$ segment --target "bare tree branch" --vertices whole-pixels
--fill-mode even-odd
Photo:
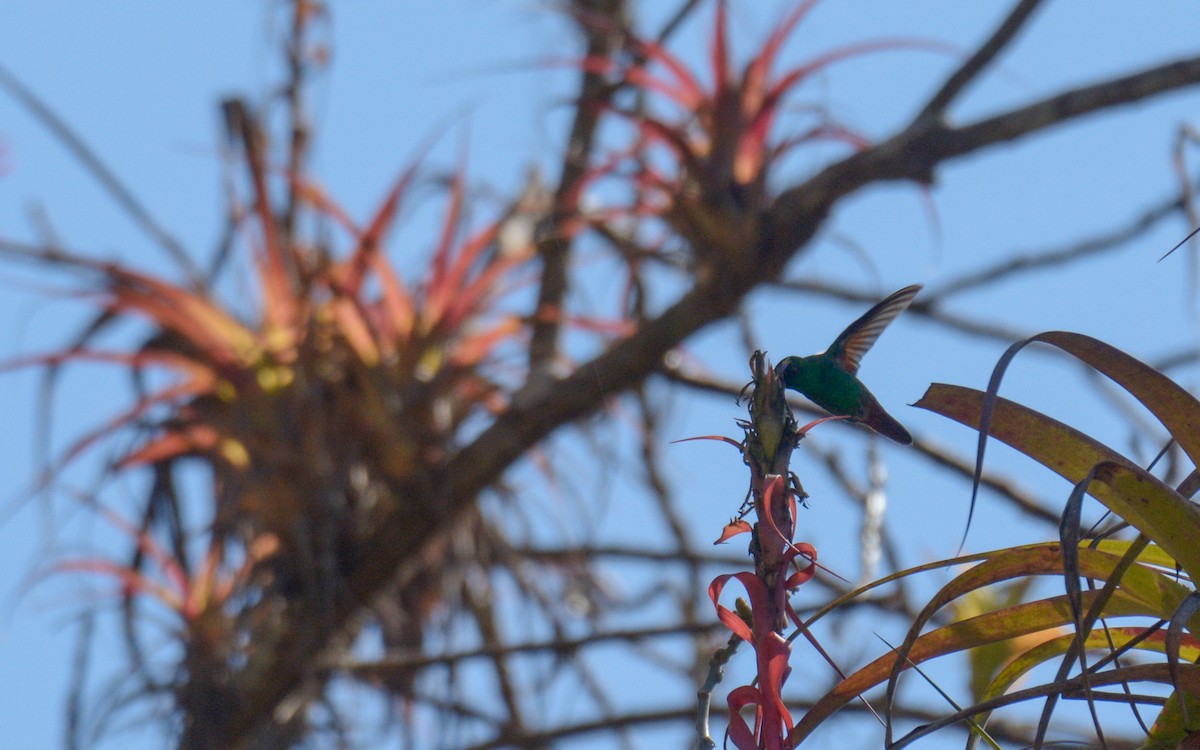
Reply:
[[[364,660],[349,656],[338,656],[322,660],[320,669],[330,671],[346,671],[365,679],[377,679],[393,672],[405,672],[435,665],[457,664],[476,659],[493,659],[550,652],[562,656],[569,656],[591,645],[608,642],[627,643],[684,636],[707,636],[723,634],[723,626],[714,621],[706,623],[681,623],[655,628],[642,627],[594,633],[576,639],[561,639],[537,643],[508,644],[494,643],[466,652],[446,654],[427,654],[423,652],[388,654],[376,659]]]
[[[1018,33],[1044,0],[1021,0],[992,35],[945,83],[929,102],[917,117],[917,121],[943,119],[946,110],[953,101],[995,58]]]
[[[542,263],[541,277],[536,311],[533,319],[529,353],[531,386],[544,378],[557,352],[562,308],[568,285],[568,267],[572,238],[558,230],[565,222],[576,217],[581,184],[589,166],[597,125],[606,103],[617,88],[593,70],[584,69],[580,72],[579,95],[555,194],[551,220],[555,228],[538,243],[537,251]],[[586,55],[588,59],[608,57],[620,44],[627,9],[625,0],[576,0],[573,4],[580,15],[578,25],[586,40]]]
[[[1061,248],[1018,254],[1007,258],[1001,262],[942,284],[926,294],[940,300],[950,296],[1028,271],[1046,269],[1066,264],[1110,250],[1115,250],[1144,234],[1164,219],[1181,211],[1185,204],[1183,198],[1176,196],[1151,207],[1128,223],[1104,233],[1083,239]]]
[[[52,109],[5,68],[0,65],[0,86],[5,89],[35,117],[74,155],[131,218],[135,224],[165,251],[179,266],[193,284],[199,288],[203,278],[187,252],[175,237],[157,222],[145,207],[115,174],[67,123],[58,116]]]

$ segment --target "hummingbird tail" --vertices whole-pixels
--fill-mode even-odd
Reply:
[[[885,412],[883,412],[878,419],[873,420],[868,425],[878,433],[902,445],[910,445],[914,442],[911,434],[896,420]]]
[[[864,401],[862,416],[857,419],[874,431],[902,445],[911,445],[913,440],[910,434],[897,420],[887,413],[874,397],[868,393]]]

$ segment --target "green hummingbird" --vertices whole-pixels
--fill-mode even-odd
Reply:
[[[862,358],[875,342],[887,325],[909,306],[923,286],[912,285],[895,292],[874,306],[844,330],[826,351],[806,357],[787,356],[777,364],[776,373],[785,386],[802,394],[832,415],[848,417],[848,421],[858,422],[900,444],[912,445],[912,436],[897,420],[887,413],[874,396],[856,376]]]

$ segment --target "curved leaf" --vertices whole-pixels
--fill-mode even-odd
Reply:
[[[993,405],[988,434],[1028,455],[1075,484],[1098,464],[1104,462],[1122,463],[1137,468],[1122,456],[1089,436],[1043,414],[1003,398],[996,398]],[[979,430],[987,396],[984,392],[960,386],[934,383],[914,406],[940,414],[974,429]],[[1112,495],[1103,487],[1094,487],[1090,493],[1104,501],[1103,495]]]
[[[972,517],[981,477],[984,454],[1000,383],[1007,368],[1018,352],[1031,343],[1046,343],[1066,351],[1122,386],[1160,420],[1195,464],[1200,467],[1200,401],[1160,372],[1111,345],[1082,334],[1052,330],[1015,343],[1008,348],[997,363],[990,378],[982,408],[982,419],[975,427],[980,430],[967,528]]]
[[[1072,621],[1071,609],[1064,595],[990,613],[939,628],[915,639],[908,653],[908,662],[901,669],[953,653],[1019,636],[1062,626]],[[814,704],[797,724],[790,738],[796,744],[800,743],[831,715],[859,695],[887,680],[897,662],[896,653],[889,653],[881,656],[845,679]],[[1109,612],[1115,616],[1149,614],[1144,604],[1123,591],[1118,591],[1109,603]],[[1084,595],[1085,604],[1090,602],[1095,592],[1089,592]]]

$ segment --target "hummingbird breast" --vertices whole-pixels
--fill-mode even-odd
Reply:
[[[795,388],[823,409],[834,415],[858,418],[863,416],[864,398],[867,389],[857,378],[828,358],[818,355],[804,359]]]
[[[785,385],[801,393],[830,414],[847,417],[901,444],[908,445],[912,443],[912,437],[900,423],[887,413],[874,396],[857,377],[847,371],[830,358],[820,355],[814,355],[789,362],[784,375]]]

